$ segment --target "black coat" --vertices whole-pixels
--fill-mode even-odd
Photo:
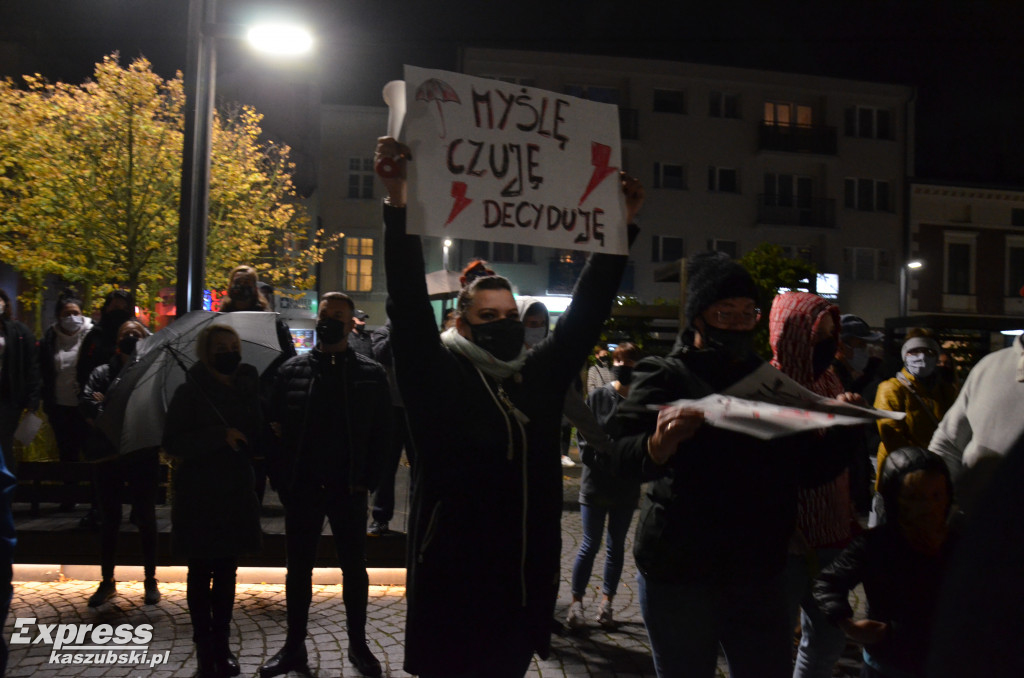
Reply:
[[[604,469],[617,476],[652,481],[643,496],[634,549],[635,562],[644,575],[665,583],[707,581],[725,584],[763,580],[780,573],[785,565],[789,540],[795,527],[798,487],[834,477],[847,461],[843,455],[822,452],[815,433],[794,435],[767,441],[706,425],[700,427],[693,438],[681,444],[678,452],[662,467],[655,465],[646,452],[647,437],[654,430],[658,412],[648,408],[683,398],[696,399],[720,391],[757,369],[762,361],[752,354],[746,361],[730,362],[718,351],[694,349],[691,332],[686,334],[669,356],[645,358],[636,364],[630,393],[608,428],[616,442],[614,454],[595,456]]]
[[[515,624],[528,629],[535,652],[547,657],[560,571],[562,487],[559,432],[565,393],[596,341],[617,289],[628,257],[594,254],[581,274],[570,308],[560,317],[555,331],[531,351],[518,377],[500,383],[515,406],[530,418],[522,430],[495,400],[496,380],[482,377],[468,360],[448,350],[441,342],[427,293],[420,238],[405,234],[404,211],[385,206],[385,254],[392,353],[397,378],[416,450],[407,567],[406,672],[454,673],[485,662]]]
[[[390,444],[392,410],[384,368],[376,362],[351,350],[338,354],[326,354],[315,348],[308,353],[291,358],[279,368],[272,395],[269,419],[282,425],[282,438],[268,446],[268,477],[286,505],[293,499],[310,495],[311,490],[328,482],[375,490],[378,484],[381,466]],[[325,454],[347,459],[347,468],[338,470],[331,478],[323,478],[323,470],[316,467]],[[317,413],[329,397],[344,405],[329,421]],[[332,359],[341,362],[330,365]],[[341,389],[330,393],[331,388]]]
[[[11,404],[16,409],[34,410],[39,407],[41,383],[37,359],[37,347],[35,337],[29,328],[22,323],[8,319],[3,321],[2,328],[5,340],[2,369],[0,373],[0,401]]]
[[[259,516],[259,502],[255,493],[251,454],[257,448],[261,427],[257,372],[251,365],[241,364],[230,387],[217,381],[202,362],[189,368],[188,379],[176,391],[168,408],[162,442],[165,452],[175,459],[173,480],[174,498],[172,509],[172,545],[176,553],[191,558],[222,558],[260,551],[262,537]],[[225,440],[228,426],[240,430],[250,443],[239,450],[232,449]]]

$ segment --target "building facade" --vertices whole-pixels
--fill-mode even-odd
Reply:
[[[839,275],[839,305],[878,326],[898,310],[898,269],[906,255],[906,178],[913,174],[913,89],[908,87],[687,63],[469,48],[460,57],[463,73],[493,78],[618,105],[625,171],[643,180],[648,196],[640,219],[641,233],[621,290],[647,303],[679,298],[678,282],[665,282],[665,268],[678,270],[678,261],[704,249],[719,249],[739,258],[763,242],[780,245],[788,255],[812,261],[820,271]],[[321,179],[321,212],[324,227],[347,234],[341,252],[322,266],[321,289],[338,285],[366,306],[383,303],[383,286],[378,203],[382,189],[372,181],[372,144],[386,127],[386,110],[328,106],[323,113]],[[455,241],[449,249],[449,268],[458,269],[474,256],[487,259],[525,295],[567,294],[582,263],[582,253],[483,241]],[[427,239],[428,270],[443,267],[444,244]]]

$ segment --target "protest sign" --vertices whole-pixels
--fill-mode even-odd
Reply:
[[[749,435],[765,440],[806,431],[845,425],[865,424],[878,419],[904,419],[905,413],[863,407],[819,395],[805,388],[768,363],[763,363],[758,369],[718,394],[713,394],[697,400],[683,399],[664,405],[650,406],[655,409],[672,406],[682,406],[702,410],[706,424]]]
[[[617,107],[525,86],[449,72],[405,66],[405,129],[403,140],[410,148],[414,162],[409,162],[408,230],[422,235],[626,254],[625,202],[618,176],[621,160]]]

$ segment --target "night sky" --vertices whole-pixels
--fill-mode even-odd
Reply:
[[[239,21],[284,4],[317,26],[319,44],[314,70],[327,102],[380,105],[380,85],[401,76],[401,63],[454,70],[460,46],[486,46],[600,54],[688,61],[914,85],[917,89],[917,177],[1024,187],[1024,126],[1019,122],[1024,106],[1024,3],[1017,0],[923,1],[828,0],[824,2],[611,2],[607,0],[523,1],[505,4],[496,1],[298,0],[271,2],[220,0],[221,21]],[[23,48],[14,59],[7,50],[0,54],[0,63],[15,63],[6,76],[37,70],[52,80],[79,82],[90,75],[94,63],[117,49],[125,62],[141,54],[150,59],[159,73],[168,76],[184,66],[187,0],[5,0],[0,3],[0,41],[21,43]],[[238,49],[222,48],[218,54],[224,68],[265,68]]]

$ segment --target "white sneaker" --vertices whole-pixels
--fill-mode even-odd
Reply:
[[[585,625],[584,610],[581,602],[575,600],[570,606],[567,616],[566,623],[570,629],[576,629]]]
[[[602,600],[599,609],[597,620],[601,626],[607,629],[615,627],[615,622],[613,618],[613,607],[611,602],[607,600]]]
[[[566,468],[575,467],[576,463],[567,455],[561,455],[561,465]]]

